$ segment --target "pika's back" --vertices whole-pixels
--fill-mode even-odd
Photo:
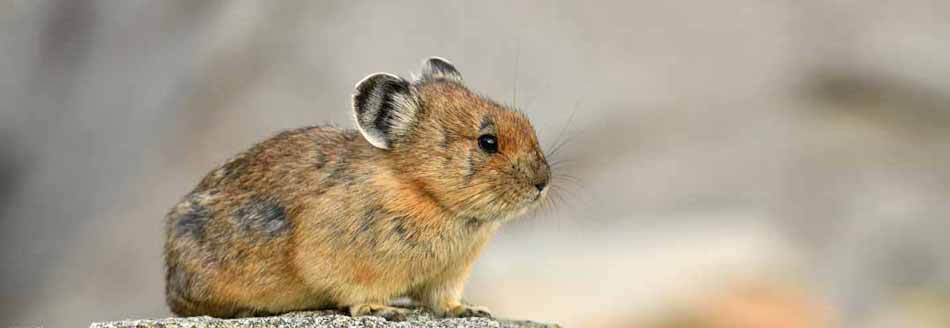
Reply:
[[[238,192],[251,192],[270,193],[277,197],[282,196],[287,197],[319,186],[322,182],[333,183],[333,178],[337,178],[341,172],[346,170],[347,157],[367,157],[365,149],[368,145],[356,131],[323,126],[316,126],[286,131],[255,145],[248,150],[232,158],[206,176],[197,187],[196,191],[214,188]]]
[[[304,197],[315,197],[333,190],[339,186],[367,180],[373,169],[365,162],[380,161],[356,131],[327,127],[316,126],[286,131],[257,144],[227,161],[204,177],[195,189],[177,206],[168,214],[169,238],[191,240],[200,243],[248,236],[267,232],[270,237],[280,237],[279,233],[288,233],[293,223],[287,212],[296,212],[305,202]]]

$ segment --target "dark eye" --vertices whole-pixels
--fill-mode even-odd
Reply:
[[[479,147],[487,153],[492,154],[498,152],[498,146],[497,139],[494,135],[487,134],[481,135],[478,139]]]

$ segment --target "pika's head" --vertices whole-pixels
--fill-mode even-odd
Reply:
[[[503,220],[511,218],[539,204],[546,195],[550,174],[550,168],[540,147],[533,127],[524,114],[496,103],[469,90],[463,83],[461,76],[452,64],[443,59],[433,57],[425,61],[420,75],[411,81],[386,73],[376,73],[365,78],[357,84],[353,102],[356,122],[360,132],[368,142],[385,153],[394,165],[390,168],[444,208],[455,213],[460,217],[484,220]]]

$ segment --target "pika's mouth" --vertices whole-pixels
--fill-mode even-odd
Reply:
[[[536,203],[542,201],[543,199],[547,194],[550,189],[550,187],[546,185],[542,187],[537,189],[537,193],[536,193],[531,201]]]

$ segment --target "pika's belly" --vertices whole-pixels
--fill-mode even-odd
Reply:
[[[326,264],[303,268],[309,285],[314,292],[328,294],[348,301],[354,299],[377,300],[383,300],[404,295],[414,286],[421,284],[434,276],[436,271],[440,271],[446,264],[440,264],[433,261],[414,261],[411,256],[383,259],[379,258],[364,258],[360,257],[324,259]]]

